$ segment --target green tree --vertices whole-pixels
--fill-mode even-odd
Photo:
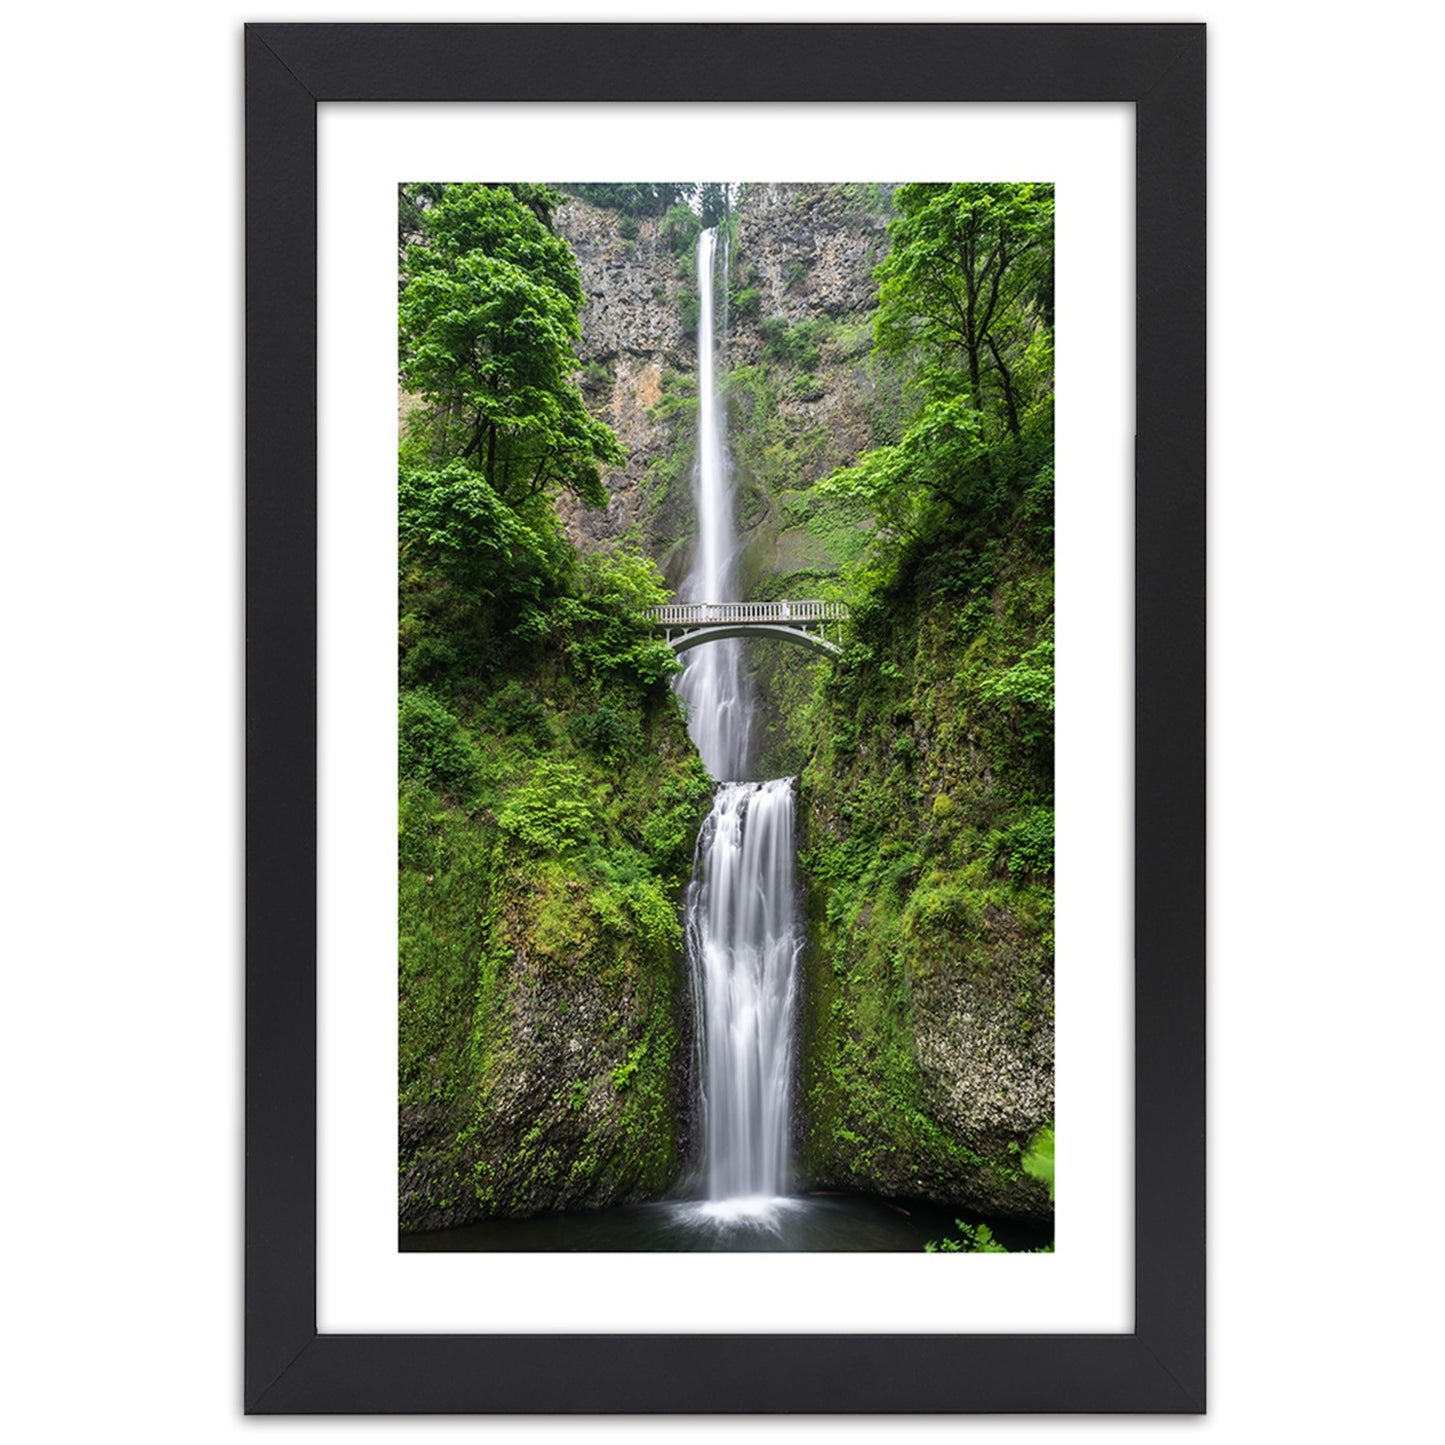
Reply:
[[[729,195],[725,186],[719,182],[699,183],[696,192],[701,226],[705,228],[719,225],[727,219],[730,209]]]
[[[695,189],[691,182],[660,183],[562,183],[561,188],[595,205],[615,210],[623,215],[637,218],[663,215],[673,204],[684,201]]]
[[[1051,353],[1042,356],[1036,343],[1045,339],[1052,292],[1053,187],[1033,184],[921,183],[899,186],[893,195],[899,214],[888,224],[892,248],[876,272],[880,284],[877,335],[880,348],[890,353],[922,352],[931,393],[957,389],[956,380],[964,380],[973,405],[980,412],[1000,416],[1008,434],[1017,439],[1024,433],[1027,387],[1051,371]]]
[[[454,458],[443,465],[407,465],[400,470],[398,491],[399,533],[405,563],[418,564],[450,583],[458,597],[475,604],[505,596],[513,602],[537,600],[567,564],[568,555],[552,504],[545,498],[525,499],[515,505],[501,497],[481,472]]]
[[[900,213],[889,222],[891,251],[875,271],[880,287],[874,339],[878,353],[901,360],[913,372],[913,413],[898,444],[874,450],[820,484],[823,492],[865,502],[877,520],[882,546],[928,547],[931,539],[963,544],[969,556],[1004,528],[1023,500],[1036,491],[1050,499],[1053,388],[1051,308],[1053,192],[1047,184],[918,184],[901,185],[893,194]]]
[[[432,405],[431,460],[462,463],[481,474],[491,494],[510,506],[559,486],[596,505],[606,500],[601,467],[619,463],[625,454],[610,428],[588,414],[574,376],[578,366],[572,343],[580,338],[579,311],[584,299],[575,256],[537,214],[556,195],[536,188],[530,204],[509,188],[471,184],[447,186],[436,204],[419,213],[424,241],[408,248],[400,306],[400,382]]]

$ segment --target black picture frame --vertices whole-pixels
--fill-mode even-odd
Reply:
[[[879,25],[255,24],[245,27],[247,627],[245,1411],[260,1414],[342,1413],[1203,1412],[1205,1397],[1204,984],[1205,26],[1194,24]],[[1125,101],[1136,105],[1137,375],[1135,617],[1135,1330],[1125,1335],[319,1335],[316,1324],[317,102],[494,101]]]

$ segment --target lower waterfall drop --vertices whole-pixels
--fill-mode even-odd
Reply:
[[[777,1198],[789,1185],[794,1000],[801,939],[795,887],[794,783],[790,777],[757,783],[723,783],[700,835],[686,902],[687,940],[700,1032],[703,1130],[708,1198],[712,1201]]]

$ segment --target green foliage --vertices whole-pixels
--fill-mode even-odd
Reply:
[[[814,318],[790,324],[784,317],[773,316],[764,319],[760,324],[765,357],[799,372],[814,372],[819,364],[822,356],[821,347],[830,330],[830,322],[825,318]]]
[[[740,319],[748,319],[758,314],[761,302],[761,293],[757,287],[747,287],[733,291],[729,299],[730,316]]]
[[[823,491],[865,505],[877,522],[869,586],[891,586],[926,563],[941,590],[976,594],[988,582],[979,560],[1010,529],[1026,530],[1030,544],[1045,550],[1052,546],[1052,311],[1042,298],[1052,270],[1053,188],[1033,185],[915,184],[898,187],[892,199],[900,211],[888,225],[891,248],[875,272],[880,284],[875,355],[908,370],[911,395],[896,442],[876,448],[823,482]],[[1030,681],[1021,676],[1012,680],[1022,699]]]
[[[926,1243],[924,1247],[926,1252],[1008,1253],[1008,1249],[995,1238],[989,1226],[982,1224],[972,1225],[962,1220],[956,1220],[955,1225],[959,1233],[957,1238],[949,1237]]]
[[[979,688],[981,697],[1008,710],[1018,718],[1021,732],[1027,741],[1033,742],[1051,734],[1054,708],[1054,643],[1052,637],[1046,637],[1025,653],[1017,664],[982,679]]]
[[[445,188],[443,183],[433,182],[402,183],[398,188],[398,245],[401,252],[422,232],[424,213],[439,201]]]
[[[878,345],[882,350],[920,354],[929,390],[936,396],[962,388],[972,408],[1003,424],[1000,429],[1017,438],[1022,435],[1024,418],[1052,388],[1051,316],[1039,300],[1052,277],[1053,188],[1045,184],[918,184],[900,185],[892,196],[899,213],[888,225],[891,247],[876,273],[879,283]]]
[[[697,381],[694,375],[666,369],[662,375],[660,399],[649,409],[648,415],[650,420],[657,422],[691,421],[695,418],[697,409]]]
[[[398,477],[399,534],[405,563],[422,565],[448,581],[468,600],[476,604],[504,597],[534,601],[543,595],[565,562],[565,548],[554,508],[545,499],[528,498],[515,505],[498,493],[483,474],[459,459],[439,466],[403,466]]]
[[[599,822],[586,775],[574,765],[546,760],[535,768],[524,785],[513,792],[498,814],[498,824],[502,831],[515,837],[532,852],[542,854],[561,854],[575,850],[598,834]]]
[[[427,691],[402,693],[399,705],[399,772],[402,779],[416,782],[460,798],[467,796],[475,785],[480,767],[480,755],[464,732],[458,719],[442,702]]]
[[[891,546],[937,541],[948,533],[970,551],[997,535],[1034,472],[1038,452],[1025,446],[1002,448],[990,439],[987,418],[961,396],[952,395],[927,401],[905,429],[900,443],[865,453],[855,466],[835,472],[820,485],[824,494],[854,499],[866,505],[877,519],[880,536]]]
[[[664,780],[642,824],[640,840],[648,855],[653,858],[664,875],[680,881],[686,877],[690,864],[699,822],[711,800],[713,783],[699,759],[693,758],[691,768],[674,772]]]
[[[625,1061],[614,1069],[611,1076],[614,1087],[619,1093],[625,1091],[632,1083],[647,1053],[647,1041],[645,1040],[630,1052]]]
[[[954,1197],[1039,1205],[1018,1151],[1045,1121],[1023,1115],[1003,1080],[1008,1070],[1047,1068],[1053,965],[1052,317],[1040,290],[1051,266],[1052,197],[1047,187],[899,187],[889,255],[876,272],[881,284],[874,357],[897,381],[894,437],[818,482],[797,514],[823,503],[864,518],[863,547],[843,576],[852,622],[811,721],[811,755],[805,767],[811,967],[804,1073],[809,1160],[823,1178],[902,1191],[927,1179],[951,1179]],[[913,1040],[929,1020],[933,1079],[958,1071],[975,1100],[997,1086],[988,1132],[959,1138],[935,1114],[944,1087],[921,1074]],[[779,366],[796,363],[809,339],[834,358],[857,346],[857,337],[793,335],[777,324],[766,333],[765,354]],[[992,1253],[999,1247],[985,1228],[961,1226],[962,1236],[937,1248]],[[960,1012],[973,1023],[948,1064],[937,1055]],[[988,1065],[970,1058],[965,1048],[985,1049]]]
[[[1050,806],[1034,806],[1018,821],[993,834],[990,839],[990,853],[995,866],[1004,868],[1010,876],[1020,881],[1045,878],[1052,874],[1054,861],[1054,809]]]
[[[400,994],[399,1039],[401,1100],[420,1106],[451,1105],[466,1089],[477,992],[477,960],[485,953],[495,872],[489,839],[468,818],[423,785],[405,782],[401,793],[399,851],[399,988]]]
[[[613,374],[606,365],[598,361],[590,361],[583,366],[579,374],[580,383],[585,390],[595,393],[605,392],[613,384]]]
[[[699,208],[699,226],[703,228],[721,225],[729,219],[729,202],[726,190],[720,182],[698,183],[695,193],[695,197]]]
[[[700,294],[697,290],[687,287],[679,290],[677,297],[677,309],[680,322],[684,335],[695,336],[699,324],[701,304]]]
[[[568,732],[579,746],[596,754],[603,762],[613,763],[642,746],[642,733],[636,714],[604,702],[594,711],[578,711],[568,721]]]
[[[591,904],[603,926],[611,931],[620,943],[631,945],[639,942],[675,951],[682,948],[682,933],[678,910],[657,879],[643,875],[638,868],[628,868],[620,878],[606,859],[598,859],[598,866],[604,878],[604,885],[591,894]]]
[[[661,215],[693,191],[694,183],[570,183],[560,183],[559,189],[579,197],[594,205],[619,212],[624,218],[633,220]]]
[[[479,709],[476,724],[478,731],[516,742],[544,746],[552,742],[552,732],[546,707],[523,680],[514,676],[490,694]]]
[[[458,659],[456,649],[443,639],[428,635],[421,635],[402,653],[400,674],[402,686],[414,688],[437,682],[456,666]]]
[[[657,565],[640,553],[621,549],[587,554],[579,560],[579,585],[576,595],[562,600],[553,609],[554,626],[565,632],[565,650],[578,665],[594,675],[621,677],[645,691],[658,691],[682,668],[675,655],[642,615],[646,608],[664,603],[669,598]]]
[[[679,663],[640,615],[666,596],[657,566],[626,549],[581,558],[565,537],[554,502],[559,487],[599,500],[601,467],[622,457],[613,435],[585,414],[578,383],[602,392],[612,377],[599,363],[579,368],[573,348],[581,293],[575,258],[546,225],[555,196],[541,188],[448,186],[413,199],[422,239],[406,253],[400,306],[403,382],[415,398],[399,448],[399,842],[402,1227],[460,1223],[483,1214],[656,1196],[676,1174],[681,885],[711,790],[667,684]],[[523,1100],[508,1092],[521,1070],[539,1067],[549,1045],[536,1028],[539,1017],[578,1027],[580,1045]],[[693,403],[677,385],[665,397],[682,432]]]
[[[1051,1125],[1042,1129],[1030,1140],[1022,1161],[1023,1171],[1047,1186],[1051,1200],[1055,1199],[1054,1166],[1054,1129]]]
[[[619,463],[624,455],[612,431],[589,415],[576,384],[573,345],[580,337],[579,311],[584,299],[577,264],[568,246],[507,188],[453,184],[422,217],[424,243],[408,248],[399,307],[402,385],[427,400],[444,421],[442,444],[453,464],[475,468],[495,495],[511,503],[556,485],[598,505],[605,500],[600,467]]]
[[[663,241],[674,255],[691,254],[696,244],[697,238],[703,227],[698,215],[689,205],[677,203],[668,208],[663,218],[660,233]]]

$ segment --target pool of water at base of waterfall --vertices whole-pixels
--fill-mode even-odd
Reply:
[[[865,1195],[820,1193],[772,1198],[672,1201],[586,1211],[541,1214],[523,1219],[493,1219],[458,1228],[400,1236],[400,1252],[917,1252],[931,1241],[955,1235],[954,1220],[988,1224],[997,1239],[1012,1251],[1033,1250],[1053,1240],[1051,1224],[984,1217],[967,1210],[929,1202],[884,1199]]]

